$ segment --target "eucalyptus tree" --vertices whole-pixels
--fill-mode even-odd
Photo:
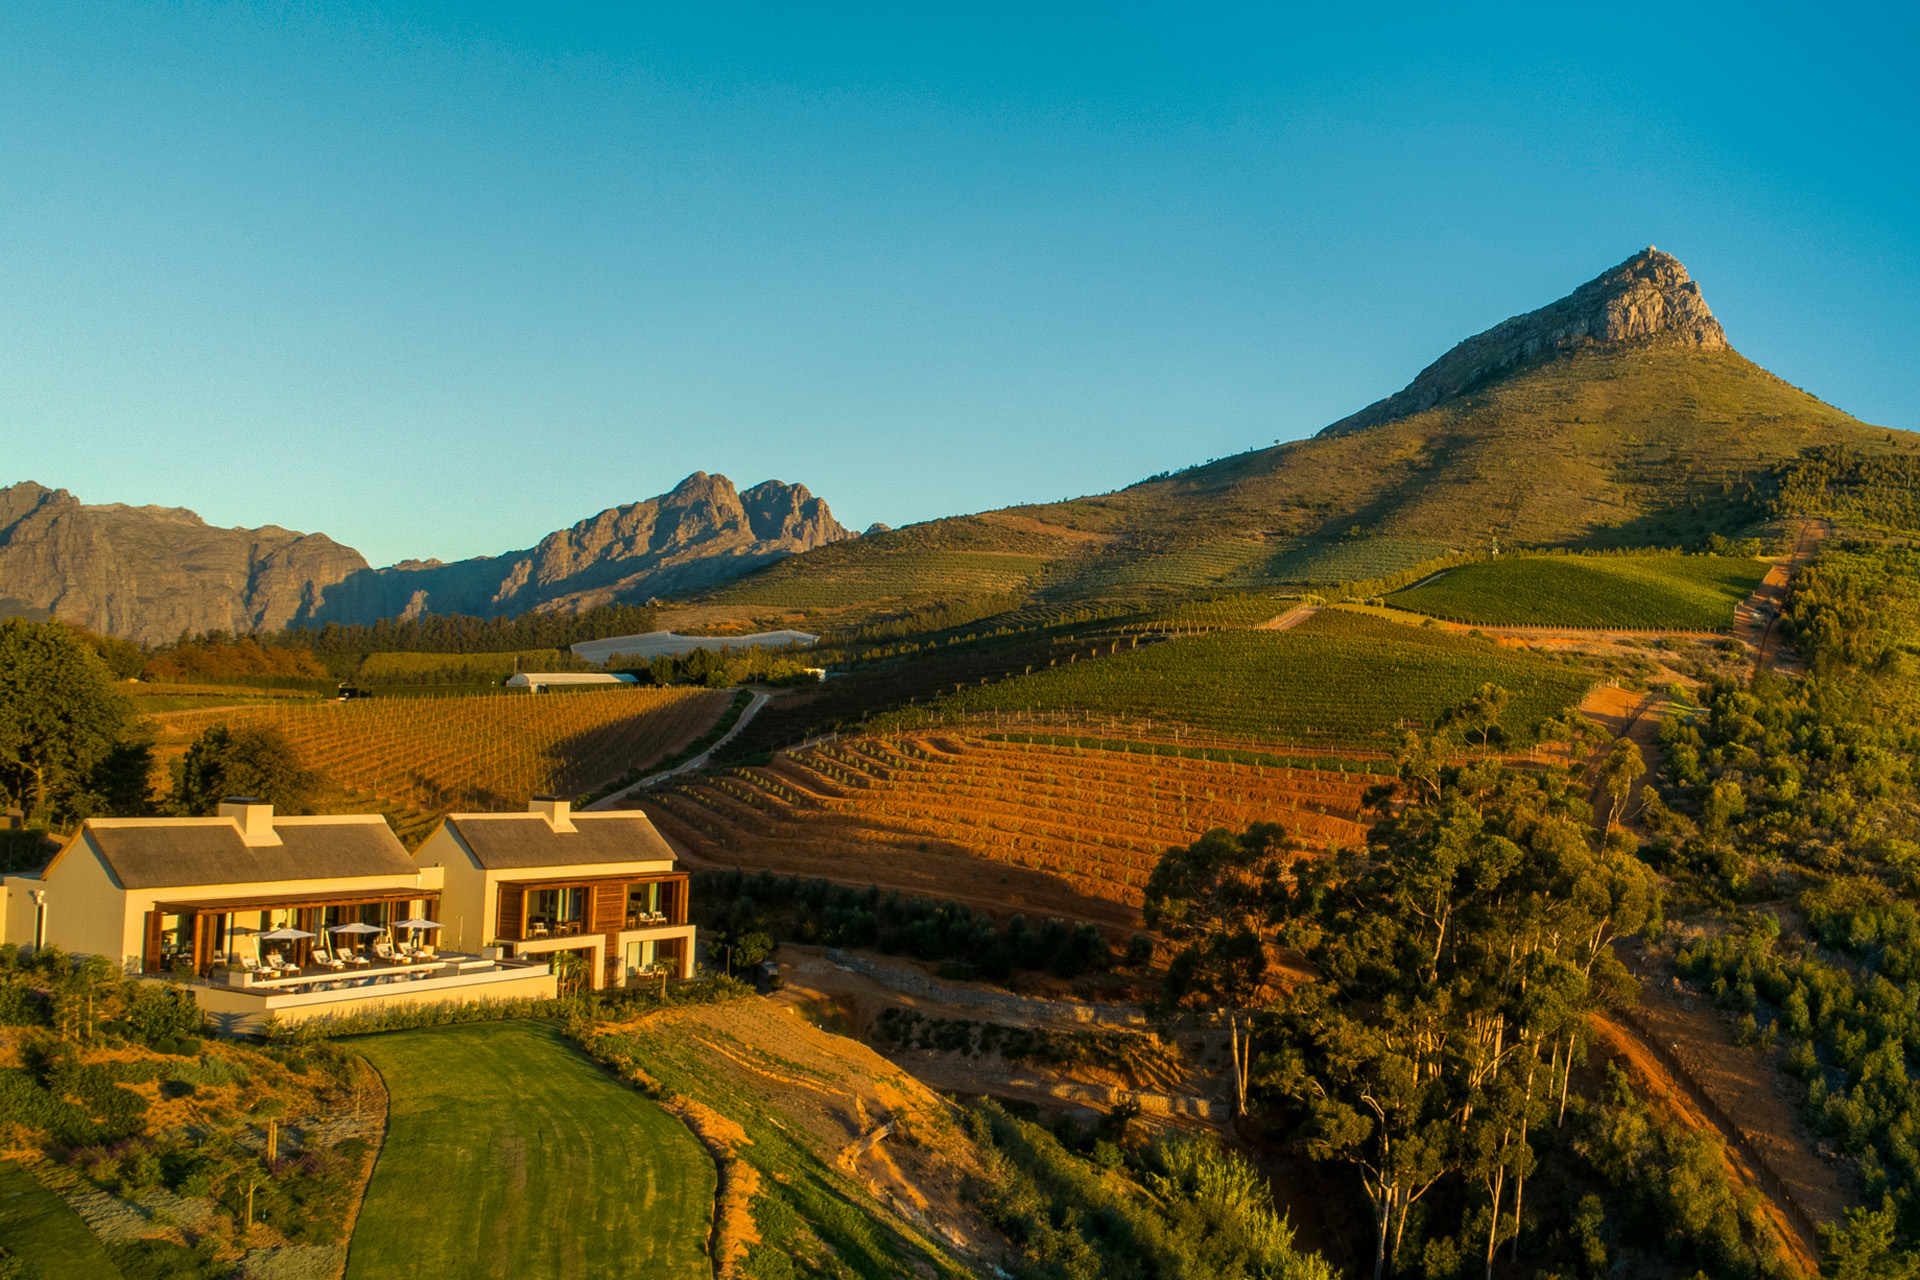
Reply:
[[[1218,828],[1187,847],[1169,850],[1155,866],[1145,890],[1144,913],[1147,926],[1158,931],[1169,943],[1168,967],[1156,1008],[1165,1017],[1184,1011],[1217,1011],[1227,1019],[1231,1078],[1237,1115],[1246,1109],[1252,1050],[1252,1012],[1273,993],[1271,946],[1275,927],[1271,907],[1286,864],[1294,855],[1284,826],[1263,822],[1238,835]]]

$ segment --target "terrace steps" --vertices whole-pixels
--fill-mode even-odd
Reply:
[[[678,782],[641,803],[701,858],[726,865],[765,866],[846,880],[888,875],[911,880],[917,892],[978,878],[983,862],[1048,877],[1081,894],[1137,909],[1151,868],[1166,848],[1189,843],[1210,827],[1281,821],[1308,849],[1359,840],[1362,776],[963,738],[944,733],[826,744],[777,757],[771,763]]]

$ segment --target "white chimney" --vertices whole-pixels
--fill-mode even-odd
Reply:
[[[576,828],[570,817],[570,803],[567,799],[553,795],[537,795],[530,801],[529,810],[544,817],[555,832],[574,832]]]
[[[284,843],[275,831],[272,823],[273,809],[271,804],[249,797],[229,797],[222,800],[218,808],[218,817],[233,819],[245,845],[252,846],[275,846]]]

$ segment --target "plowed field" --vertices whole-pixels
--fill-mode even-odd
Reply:
[[[770,765],[675,784],[636,801],[663,831],[704,862],[870,884],[979,903],[993,908],[1074,916],[1134,928],[1146,880],[1161,853],[1216,827],[1242,828],[1256,821],[1280,821],[1310,848],[1357,842],[1365,835],[1356,810],[1371,776],[1145,756],[1073,747],[995,742],[957,734],[930,733],[849,741],[778,755]]]

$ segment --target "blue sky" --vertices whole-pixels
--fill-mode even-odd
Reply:
[[[380,562],[501,552],[611,505],[660,493],[693,469],[805,482],[856,528],[1109,489],[1163,470],[1303,435],[1399,387],[1454,341],[1562,294],[1650,242],[1685,261],[1741,352],[1868,421],[1920,429],[1912,353],[1920,344],[1920,144],[1912,10],[1705,6],[1315,7],[992,5],[383,6],[151,4],[0,8],[0,483],[30,478],[91,500],[190,506],[215,523],[322,529]]]

